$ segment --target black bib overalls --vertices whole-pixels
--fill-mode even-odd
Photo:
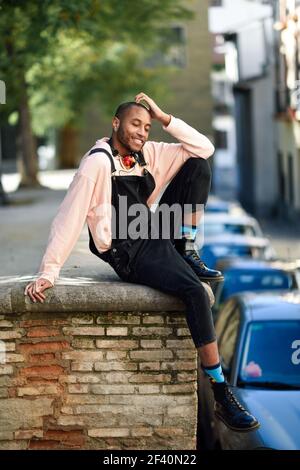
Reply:
[[[111,248],[104,252],[98,252],[89,229],[89,249],[97,256],[110,264],[122,280],[139,284],[143,284],[177,296],[186,304],[186,318],[195,346],[199,347],[212,342],[216,339],[209,299],[207,292],[192,269],[177,251],[171,239],[162,239],[157,237],[157,230],[151,218],[151,211],[147,204],[147,200],[155,187],[155,181],[150,172],[144,167],[143,176],[132,175],[124,176],[116,176],[114,161],[112,155],[104,149],[93,149],[90,153],[103,152],[103,158],[109,158],[111,163],[112,176],[112,203],[116,216],[112,224],[112,241]],[[171,205],[175,202],[182,204],[201,204],[206,203],[209,189],[207,183],[209,168],[206,160],[199,158],[189,158],[172,180],[163,194],[159,204],[167,203]],[[138,203],[143,205],[148,216],[148,223],[145,223],[141,237],[135,240],[131,238],[129,232],[125,238],[123,233],[122,238],[118,238],[120,226],[119,221],[126,216],[128,227],[132,218],[120,210],[120,196],[127,196],[127,205],[128,209],[134,204]],[[146,165],[142,152],[139,152],[139,163],[142,167]]]

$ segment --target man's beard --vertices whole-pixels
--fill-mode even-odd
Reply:
[[[126,135],[122,127],[123,126],[120,126],[116,134],[119,141],[122,145],[123,146],[127,149],[129,153],[132,152],[136,152],[142,149],[136,150],[130,146],[130,143],[126,142]]]

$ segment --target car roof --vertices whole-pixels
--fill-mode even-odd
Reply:
[[[246,321],[273,320],[300,320],[300,290],[288,290],[284,290],[251,292],[245,292],[234,295],[234,296],[243,306],[242,312]]]
[[[245,225],[254,224],[258,224],[257,220],[253,217],[249,216],[245,214],[237,215],[233,215],[229,213],[211,213],[209,212],[204,214],[204,224],[207,222],[211,223],[236,224]]]
[[[297,262],[277,260],[273,261],[263,260],[252,258],[226,258],[217,263],[219,269],[226,270],[245,270],[249,271],[256,270],[265,270],[283,272],[292,272],[299,268],[299,267]]]
[[[204,245],[227,245],[245,246],[262,247],[267,247],[270,243],[268,239],[263,237],[258,237],[246,235],[236,234],[229,234],[225,233],[227,234],[223,234],[205,237]]]

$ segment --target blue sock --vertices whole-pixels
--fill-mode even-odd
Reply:
[[[214,382],[221,383],[225,381],[225,379],[223,373],[222,368],[220,363],[217,364],[213,366],[209,366],[207,367],[201,366],[204,371]]]
[[[184,240],[185,244],[185,250],[193,250],[196,248],[194,242],[196,237],[197,231],[197,225],[196,225],[185,224],[181,226],[181,231],[182,239]]]

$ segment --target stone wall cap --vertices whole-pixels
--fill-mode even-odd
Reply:
[[[126,283],[118,279],[111,281],[100,281],[95,277],[85,277],[59,278],[54,287],[44,291],[46,298],[44,303],[33,303],[29,297],[24,295],[24,290],[27,284],[36,278],[31,276],[0,277],[0,314],[32,312],[90,312],[113,311],[117,312],[124,311],[185,311],[185,304],[177,297],[141,284]],[[213,292],[207,283],[202,283],[209,295],[211,307],[214,302]]]

